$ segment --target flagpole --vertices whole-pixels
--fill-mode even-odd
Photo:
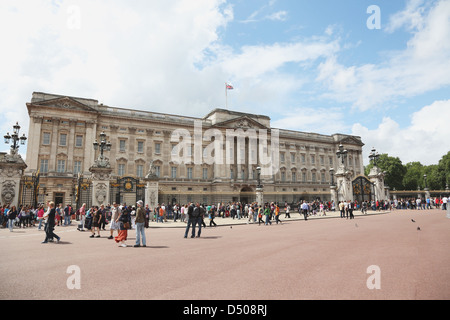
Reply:
[[[227,87],[227,83],[225,83],[225,87],[226,99],[226,109],[228,109],[227,96],[227,91],[228,91]]]

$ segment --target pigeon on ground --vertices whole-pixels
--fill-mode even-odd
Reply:
[[[413,219],[410,220],[413,222],[415,222],[415,220]]]

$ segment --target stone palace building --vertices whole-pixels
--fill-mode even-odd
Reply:
[[[94,149],[93,144],[103,132],[110,143],[110,150],[105,150],[103,155],[107,159],[112,170],[110,187],[118,189],[109,193],[108,203],[115,201],[134,203],[140,196],[130,184],[135,182],[137,188],[146,186],[142,181],[151,168],[158,179],[158,202],[163,203],[184,203],[191,201],[210,203],[235,201],[250,202],[255,200],[255,191],[259,181],[264,187],[264,201],[297,202],[301,199],[330,199],[331,168],[336,169],[339,161],[336,154],[339,145],[343,144],[347,150],[346,167],[353,177],[364,174],[362,154],[362,143],[360,137],[340,134],[327,135],[272,128],[269,116],[238,112],[225,109],[215,109],[202,118],[112,107],[92,99],[34,92],[30,102],[26,104],[30,119],[25,174],[39,173],[39,202],[50,200],[64,204],[78,202],[77,193],[80,186],[77,181],[81,176],[89,185],[90,169],[101,152]],[[128,188],[122,188],[122,178],[128,178]],[[264,170],[272,166],[272,171]],[[267,155],[272,156],[269,162]]]

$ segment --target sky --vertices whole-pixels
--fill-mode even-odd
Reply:
[[[2,41],[0,57],[0,128],[4,136],[18,120],[22,133],[28,133],[29,120],[26,107],[34,91],[94,99],[109,106],[202,117],[216,108],[261,114],[271,117],[271,127],[324,134],[342,133],[360,136],[364,144],[363,151],[364,164],[368,165],[370,149],[400,158],[403,164],[417,160],[425,165],[436,164],[450,149],[450,0],[315,0],[166,0],[162,1],[126,0],[1,0],[0,5],[0,34]],[[31,145],[19,148],[23,157]],[[225,83],[233,84],[234,89],[226,92]],[[7,151],[9,146],[2,143],[0,151]]]

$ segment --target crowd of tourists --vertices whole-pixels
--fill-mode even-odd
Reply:
[[[136,242],[135,247],[146,246],[145,229],[149,227],[149,222],[163,223],[180,221],[186,223],[185,239],[191,231],[191,237],[200,237],[202,228],[208,227],[205,220],[209,221],[209,227],[217,226],[214,218],[244,219],[247,224],[254,223],[268,225],[282,223],[281,216],[284,212],[283,219],[290,218],[290,213],[297,212],[306,220],[311,216],[326,216],[328,212],[339,211],[341,218],[354,218],[353,212],[359,209],[363,215],[369,210],[376,211],[396,209],[403,210],[447,209],[449,198],[443,197],[426,199],[416,198],[395,199],[390,201],[364,201],[360,203],[356,201],[341,201],[336,204],[332,201],[301,201],[295,204],[285,202],[282,206],[275,202],[268,202],[262,205],[255,202],[249,204],[237,202],[210,204],[190,203],[182,205],[160,204],[151,209],[140,200],[135,205],[119,204],[92,206],[88,209],[84,203],[78,210],[74,210],[69,203],[64,207],[60,204],[56,205],[52,202],[38,205],[36,209],[31,206],[22,206],[18,207],[0,204],[0,226],[7,228],[12,232],[16,228],[30,228],[35,227],[39,230],[44,230],[46,234],[44,243],[61,240],[54,232],[55,226],[68,226],[75,222],[79,231],[90,231],[90,238],[98,237],[109,226],[109,239],[113,239],[123,247],[126,247],[127,230],[136,229]]]
[[[393,208],[407,210],[409,209],[418,210],[434,209],[438,209],[447,210],[448,201],[450,200],[450,196],[449,198],[445,197],[438,197],[422,199],[420,198],[407,198],[398,200],[396,199],[392,201]]]

